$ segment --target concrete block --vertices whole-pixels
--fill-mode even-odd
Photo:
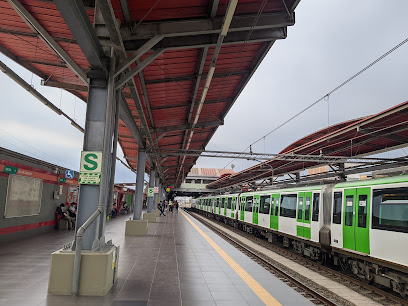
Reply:
[[[153,208],[152,213],[155,213],[158,218],[160,215],[160,210],[158,209],[154,209]]]
[[[84,296],[103,296],[107,294],[114,283],[115,275],[118,270],[118,260],[119,254],[118,250],[114,246],[103,252],[83,251],[81,259],[81,268],[79,282],[79,295]],[[75,252],[60,250],[51,254],[51,262],[48,287],[48,293],[52,295],[71,295],[74,264]]]
[[[128,220],[126,221],[125,234],[127,236],[143,236],[147,235],[147,231],[148,221],[146,220]]]
[[[58,229],[61,230],[68,230],[68,221],[64,219],[59,219],[58,222]]]
[[[157,217],[156,213],[152,213],[154,212],[150,213],[144,213],[143,216],[143,220],[147,220],[150,223],[156,223],[156,219]]]

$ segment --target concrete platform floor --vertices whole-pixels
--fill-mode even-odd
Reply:
[[[0,305],[113,305],[117,306],[162,305],[265,305],[258,295],[245,282],[241,276],[237,274],[227,262],[187,219],[181,212],[166,213],[166,217],[157,218],[158,222],[148,226],[148,235],[144,237],[125,237],[125,221],[131,215],[123,215],[109,221],[106,228],[106,239],[113,239],[114,243],[121,246],[120,252],[118,279],[109,293],[103,297],[47,296],[50,254],[73,239],[73,231],[54,231],[43,233],[33,238],[0,245]],[[311,304],[305,298],[276,278],[263,268],[192,218],[191,221],[227,254],[233,260],[249,274],[253,279],[282,305],[307,305]]]

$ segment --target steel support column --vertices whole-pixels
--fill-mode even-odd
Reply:
[[[108,97],[107,80],[102,76],[99,78],[94,78],[90,79],[87,107],[84,138],[83,151],[102,151],[104,155],[111,153],[105,151],[104,140],[105,130],[107,132],[106,121],[108,106]],[[76,227],[77,231],[97,209],[100,198],[101,192],[103,192],[103,186],[95,185],[86,185],[82,184],[80,188]],[[83,235],[83,250],[91,250],[94,239],[99,236],[97,233],[97,225],[94,221]],[[108,165],[102,165],[102,182]]]
[[[154,188],[155,179],[156,169],[152,167],[150,170],[149,181],[149,188]],[[147,200],[147,212],[150,213],[152,212],[153,206],[153,197],[148,197]]]
[[[136,187],[134,201],[134,209],[133,220],[141,220],[142,214],[143,203],[144,175],[145,171],[146,155],[146,151],[139,148],[138,153],[137,169],[136,182]]]
[[[107,208],[107,213],[108,213],[112,210],[113,206],[114,185],[116,166],[116,160],[117,148],[118,140],[119,118],[119,102],[121,98],[121,91],[117,90],[115,96],[115,119],[114,126],[115,124],[113,135],[113,142],[112,159],[111,172],[109,186]]]
[[[153,202],[153,209],[157,209],[158,207],[158,203],[159,193],[155,193],[154,195]],[[159,178],[158,175],[155,179],[155,187],[159,187]]]

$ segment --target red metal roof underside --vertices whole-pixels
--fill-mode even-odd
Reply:
[[[408,128],[408,101],[394,107],[374,115],[356,119],[334,125],[311,134],[295,142],[280,152],[280,154],[290,154],[335,156],[348,156],[346,157],[367,155],[384,150],[390,150],[406,144],[408,140],[407,134]],[[220,188],[265,178],[271,176],[271,169],[274,168],[274,176],[278,176],[316,166],[318,163],[308,162],[291,162],[279,160],[273,160],[258,164],[228,177],[219,179],[207,186],[211,188]]]
[[[166,51],[143,71],[152,118],[149,115],[147,100],[144,96],[139,76],[134,77],[149,128],[161,128],[186,124],[192,101],[192,95],[196,81],[201,54],[200,48]],[[67,90],[83,100],[87,100],[86,85],[78,78],[25,21],[21,18],[7,1],[0,0],[0,52],[19,63],[43,79],[73,85],[82,85],[84,89]],[[224,74],[213,79],[198,122],[222,121],[242,89],[268,50],[271,41],[222,46],[216,66],[216,74]],[[135,23],[141,22],[146,23],[167,20],[177,20],[193,18],[208,18],[211,0],[175,0],[161,1],[155,6],[156,0],[128,1],[130,15]],[[85,73],[89,68],[89,64],[75,40],[61,15],[53,2],[45,0],[20,0],[22,4],[35,18]],[[138,146],[125,125],[121,121],[119,133],[119,141],[130,166],[136,170]],[[204,149],[217,128],[212,126],[195,130],[189,149]],[[182,149],[185,131],[168,132],[158,143],[157,147]],[[234,15],[256,14],[262,5],[263,0],[240,0]],[[175,181],[180,168],[176,167],[180,162],[181,158],[169,157],[161,165],[166,170],[167,183],[181,183]],[[269,0],[263,10],[262,13],[287,12],[281,0]],[[140,126],[140,119],[133,101],[130,96],[129,90],[125,88],[124,95],[137,125]],[[124,15],[119,0],[111,0],[117,18],[125,25]],[[205,62],[203,74],[207,73],[215,47],[209,47]],[[228,0],[220,0],[216,16],[225,16]],[[184,162],[187,165],[182,168],[183,175],[188,173],[197,157],[187,157]],[[196,99],[200,98],[205,81],[204,76],[200,83]],[[93,23],[94,9],[88,7],[86,12]],[[295,7],[298,1],[294,0],[286,0],[287,7]],[[192,116],[197,112],[197,104],[193,109]],[[161,134],[153,134],[153,141]],[[147,57],[148,52],[141,60]]]

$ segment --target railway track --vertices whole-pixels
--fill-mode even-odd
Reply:
[[[315,304],[320,305],[354,305],[353,303],[329,291],[330,290],[319,285],[268,257],[264,254],[251,248],[243,243],[202,218],[209,218],[200,214],[201,219],[194,213],[186,211],[193,217],[204,224],[220,236],[249,256],[283,281],[299,292]],[[408,301],[402,299],[379,288],[370,285],[353,277],[347,275],[312,261],[302,256],[275,244],[270,243],[264,239],[259,238],[214,219],[211,219],[211,221],[250,240],[267,249],[277,253],[310,269],[351,289],[365,296],[382,305],[408,305]]]

